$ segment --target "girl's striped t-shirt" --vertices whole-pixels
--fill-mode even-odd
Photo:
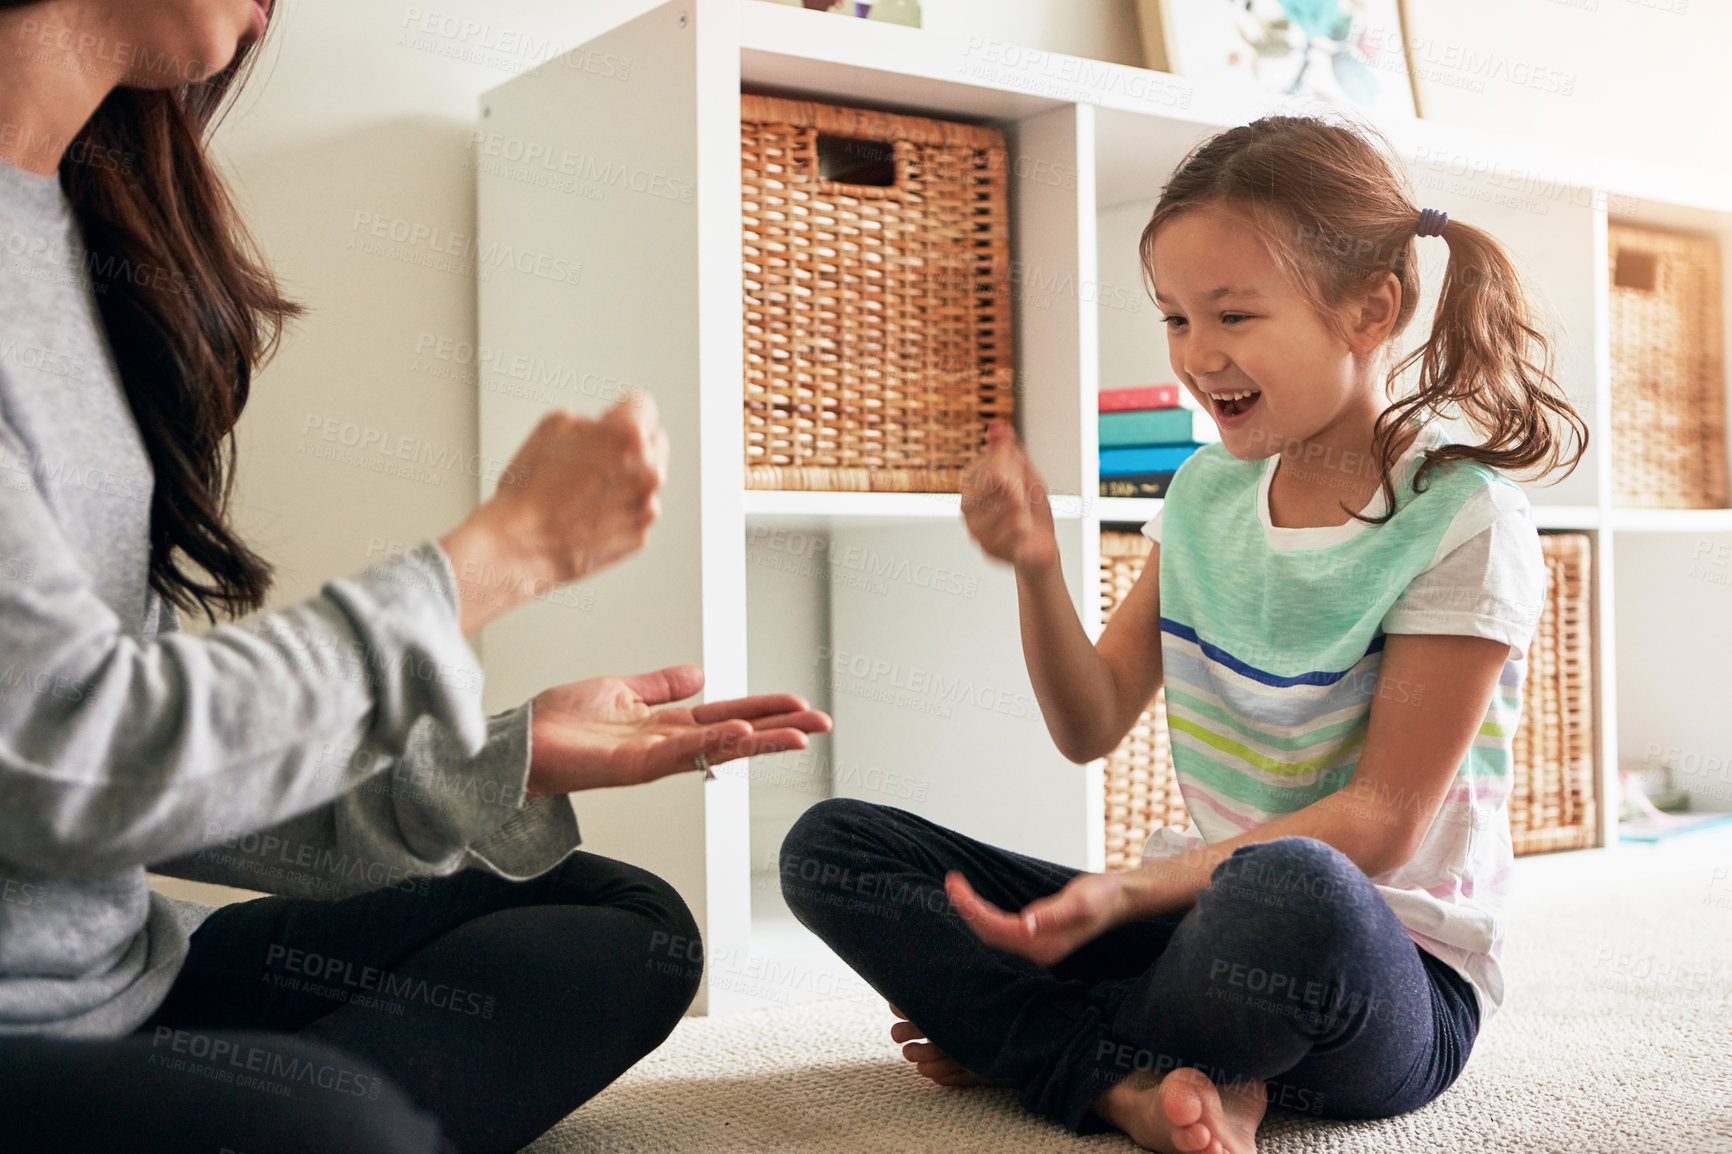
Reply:
[[[1546,566],[1524,492],[1505,476],[1476,462],[1448,461],[1431,468],[1416,495],[1410,481],[1424,451],[1447,440],[1434,424],[1425,425],[1395,464],[1396,512],[1386,523],[1307,528],[1275,527],[1268,512],[1268,486],[1279,468],[1307,470],[1322,478],[1372,467],[1350,460],[1236,459],[1220,443],[1201,448],[1175,473],[1162,509],[1142,530],[1160,544],[1160,621],[1167,717],[1174,768],[1192,823],[1190,830],[1157,830],[1143,851],[1145,860],[1232,837],[1328,797],[1377,815],[1416,798],[1370,796],[1351,782],[1367,733],[1387,633],[1467,634],[1503,640],[1510,648],[1496,691],[1441,807],[1412,860],[1371,880],[1416,943],[1462,973],[1476,991],[1482,1024],[1503,1000],[1498,955],[1504,935],[1503,910],[1513,857],[1507,807],[1527,651],[1546,597]],[[1424,684],[1391,683],[1383,692],[1422,702]],[[1380,517],[1388,506],[1380,490],[1361,513]]]

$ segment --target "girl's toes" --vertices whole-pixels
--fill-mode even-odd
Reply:
[[[954,1059],[948,1057],[938,1062],[922,1064],[916,1067],[922,1074],[937,1084],[956,1087],[975,1087],[991,1084],[986,1079],[963,1066]]]
[[[903,1046],[901,1052],[903,1057],[910,1062],[919,1063],[931,1062],[942,1056],[942,1052],[935,1046],[930,1043],[922,1042],[909,1042]]]
[[[1210,1105],[1219,1101],[1212,1084],[1202,1072],[1193,1068],[1181,1068],[1164,1077],[1159,1088],[1162,1109],[1172,1128],[1172,1144],[1185,1154],[1216,1154],[1221,1148],[1211,1121],[1218,1121],[1218,1109],[1215,1118],[1210,1117]]]
[[[1204,1113],[1204,1099],[1201,1087],[1196,1084],[1196,1079],[1202,1078],[1205,1086],[1211,1085],[1201,1073],[1190,1068],[1182,1068],[1165,1076],[1160,1084],[1159,1091],[1162,1109],[1168,1121],[1177,1129],[1190,1129],[1200,1122]],[[1203,1143],[1207,1143],[1207,1129],[1203,1128]]]
[[[1186,1154],[1213,1154],[1218,1147],[1213,1143],[1211,1133],[1206,1126],[1198,1124],[1175,1128],[1172,1133],[1175,1146]]]

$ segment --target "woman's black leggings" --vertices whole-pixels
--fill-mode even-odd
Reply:
[[[695,996],[703,964],[697,926],[677,893],[658,877],[631,865],[579,851],[545,874],[520,883],[477,869],[329,902],[268,897],[222,907],[193,934],[189,958],[161,1008],[131,1036],[103,1041],[0,1039],[0,1127],[6,1149],[26,1151],[235,1154],[504,1152],[530,1143],[665,1040]]]

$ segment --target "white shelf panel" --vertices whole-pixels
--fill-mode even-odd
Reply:
[[[1119,152],[1111,146],[1117,127],[1156,118],[1213,128],[1242,123],[1270,113],[1317,111],[1317,102],[1286,99],[1244,88],[1008,44],[983,37],[953,38],[922,30],[865,21],[846,21],[792,7],[740,0],[741,73],[746,82],[821,92],[831,97],[985,118],[1021,118],[1065,102],[1098,106],[1105,146],[1099,204],[1108,205],[1149,193],[1147,180],[1120,180],[1137,172],[1136,151]],[[1521,136],[1454,127],[1431,120],[1392,118],[1377,125],[1404,159],[1436,161],[1472,180],[1485,180],[1524,196],[1547,199],[1557,187],[1608,190],[1615,195],[1732,212],[1732,189],[1717,175],[1685,166],[1646,163]],[[1152,187],[1157,189],[1168,173],[1163,169]]]
[[[836,517],[886,517],[898,519],[953,518],[960,515],[960,495],[951,493],[904,493],[748,490],[742,495],[747,518],[767,516]]]
[[[1613,509],[1609,517],[1614,530],[1624,532],[1732,532],[1732,509]]]
[[[1194,117],[1188,110],[1195,102],[1196,85],[1172,75],[1011,45],[981,37],[950,38],[927,31],[877,22],[847,21],[786,6],[740,0],[741,78],[747,83],[810,91],[838,101],[853,100],[912,110],[942,108],[947,114],[998,119],[1022,118],[1066,104],[1115,102],[1136,111]]]
[[[937,519],[955,520],[961,518],[960,495],[956,493],[912,493],[746,490],[743,497],[747,520],[784,517],[811,520],[838,518],[853,523],[860,519],[916,522]],[[1052,498],[1055,519],[1078,519],[1082,513],[1082,502],[1073,495],[1054,494]]]
[[[1030,681],[1018,628],[1018,580],[1009,565],[986,559],[959,524],[930,523],[885,529],[838,526],[830,556],[865,558],[849,575],[885,579],[836,581],[831,587],[830,649],[821,658],[834,718],[831,749],[840,772],[833,785],[835,795],[890,804],[999,847],[1085,869],[1094,845],[1103,841],[1089,821],[1091,781],[1083,766],[1069,762],[1055,747]],[[1061,564],[1066,573],[1079,572],[1080,531],[1060,533]],[[874,787],[879,775],[902,775],[907,791]],[[958,575],[965,583],[922,579],[921,572]]]
[[[1120,498],[1099,498],[1097,503],[1101,522],[1130,522],[1143,523],[1153,518],[1162,506],[1162,498]]]
[[[882,998],[820,939],[787,912],[783,917],[753,918],[750,951],[745,956],[723,955],[706,950],[711,980],[717,989],[733,994],[737,1009],[744,1012],[833,999],[870,1000],[882,1006]],[[754,880],[776,883],[775,877]]]
[[[1601,528],[1603,520],[1597,507],[1589,506],[1545,505],[1536,503],[1529,506],[1536,526],[1541,529],[1568,530],[1593,530]]]

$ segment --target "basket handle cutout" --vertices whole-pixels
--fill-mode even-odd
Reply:
[[[818,175],[820,179],[839,183],[873,187],[894,187],[898,183],[894,142],[818,133],[817,138]]]
[[[1620,247],[1617,251],[1614,266],[1613,281],[1616,286],[1651,292],[1657,287],[1658,259],[1656,254],[1627,247]]]

